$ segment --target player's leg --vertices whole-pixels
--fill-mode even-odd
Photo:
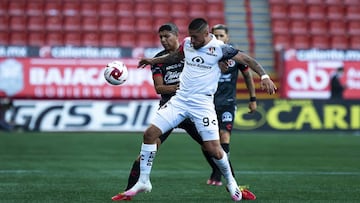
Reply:
[[[222,148],[219,140],[214,140],[216,134],[218,137],[218,131],[202,131],[204,132],[200,132],[204,140],[204,144],[205,150],[207,150],[213,157],[213,159],[216,164],[220,170],[225,179],[227,183],[227,188],[230,193],[231,196],[234,201],[240,201],[242,198],[242,194],[234,177],[232,174],[230,165],[228,160],[227,155]]]
[[[179,111],[183,111],[172,104],[177,102],[173,101],[172,103],[168,103],[162,106],[156,113],[150,125],[146,130],[143,137],[143,142],[141,146],[140,157],[140,174],[139,178],[137,182],[133,187],[123,193],[128,196],[134,196],[140,192],[147,192],[151,191],[152,187],[150,180],[150,175],[154,159],[155,159],[157,148],[156,140],[164,133],[172,129],[185,119]],[[170,101],[172,101],[173,97]]]
[[[214,171],[218,173],[216,175],[218,181],[215,181],[211,180],[211,183],[210,181],[209,183],[210,179],[207,184],[218,185],[222,185],[221,180],[221,173],[217,166],[214,162],[211,155],[202,147],[203,143],[202,139],[196,128],[195,124],[189,119],[185,119],[182,123],[180,123],[178,127],[183,129],[200,145],[201,145],[202,152],[208,163],[211,167],[213,172]]]
[[[233,126],[234,120],[235,106],[233,105],[227,105],[225,106],[216,106],[216,108],[215,108],[219,124],[220,142],[222,147],[227,154],[228,156],[229,162],[232,172],[233,176],[235,176],[234,173],[232,165],[230,159],[230,137]],[[221,185],[221,173],[219,169],[217,168],[213,168],[212,172],[209,179],[207,183],[211,185]]]
[[[209,152],[218,168],[219,168],[227,182],[227,187],[233,200],[235,201],[239,201],[243,198],[241,192],[238,187],[236,180],[232,174],[227,155],[222,148],[220,144],[219,137],[219,130],[217,118],[213,104],[212,98],[207,98],[202,98],[204,100],[209,99],[208,103],[202,104],[198,104],[193,108],[189,108],[192,118],[201,136],[204,143],[203,145],[205,150]]]
[[[139,155],[135,161],[134,160],[128,179],[127,187],[126,185],[125,191],[128,190],[135,185],[139,178],[140,174],[140,157]],[[160,136],[157,141],[157,149],[159,149],[160,145],[166,140],[173,130],[170,130]]]

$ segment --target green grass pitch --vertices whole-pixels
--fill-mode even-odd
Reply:
[[[111,201],[111,197],[125,188],[127,182],[128,172],[139,151],[143,133],[76,133],[72,132],[52,133],[8,133],[0,132],[0,202],[12,203],[31,202],[41,203],[58,202],[97,202],[102,203]],[[258,131],[248,132],[233,132],[231,147],[231,158],[239,184],[250,185],[250,189],[257,195],[257,202],[360,202],[360,136],[350,133],[330,132],[326,133],[310,132],[262,132]],[[174,133],[160,149],[155,160],[151,177],[153,188],[151,193],[142,193],[135,197],[132,202],[172,203],[177,202],[232,202],[224,186],[218,187],[205,185],[210,173],[210,169],[202,155],[199,146],[189,137],[181,133]]]

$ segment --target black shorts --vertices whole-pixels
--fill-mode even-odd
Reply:
[[[236,108],[235,105],[223,105],[221,106],[215,106],[217,116],[220,130],[225,130],[229,132],[231,132],[233,128],[234,120],[235,117],[234,116]]]
[[[178,128],[184,129],[195,141],[201,145],[202,145],[203,142],[201,137],[196,128],[195,124],[189,119],[186,119],[178,125]],[[166,140],[173,130],[173,129],[170,130],[160,136],[159,139],[161,140],[161,144],[162,143]]]

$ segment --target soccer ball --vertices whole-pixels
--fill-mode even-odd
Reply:
[[[126,66],[123,62],[119,61],[113,61],[109,63],[108,63],[106,67],[105,66],[104,75],[105,79],[109,84],[114,85],[120,85],[124,83],[127,79],[128,77],[128,70]]]

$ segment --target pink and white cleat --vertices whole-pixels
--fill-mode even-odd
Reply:
[[[146,182],[142,182],[138,181],[132,188],[128,190],[123,193],[126,196],[130,196],[130,197],[134,196],[139,193],[142,192],[146,192],[144,193],[151,192],[152,188],[151,182],[149,181],[145,183]]]
[[[239,188],[236,182],[234,181],[230,182],[227,186],[227,189],[229,192],[233,201],[240,201],[242,198],[242,193]]]

